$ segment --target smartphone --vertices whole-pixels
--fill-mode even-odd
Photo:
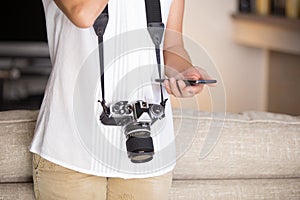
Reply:
[[[208,84],[217,83],[217,80],[205,80],[201,79],[199,80],[182,80],[188,85],[193,85],[204,84]],[[156,82],[164,82],[165,80],[169,80],[167,79],[155,79]]]

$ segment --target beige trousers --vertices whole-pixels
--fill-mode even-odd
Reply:
[[[111,178],[102,177],[90,175],[71,170],[58,165],[44,159],[37,154],[33,154],[33,170],[34,190],[35,196],[37,200],[79,200],[155,200],[167,200],[172,181],[172,172],[160,176],[148,178],[131,179]]]

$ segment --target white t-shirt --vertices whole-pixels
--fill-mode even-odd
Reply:
[[[176,156],[171,107],[169,99],[165,109],[166,114],[165,118],[154,123],[151,127],[151,131],[155,152],[152,161],[136,164],[131,162],[127,155],[126,144],[126,138],[121,126],[105,126],[98,120],[103,108],[98,101],[102,99],[101,94],[99,60],[97,37],[93,27],[83,29],[75,27],[56,5],[53,0],[43,0],[45,12],[48,37],[48,42],[53,69],[49,78],[36,126],[35,134],[29,151],[38,154],[50,161],[65,167],[84,173],[107,177],[140,178],[156,176],[169,172],[176,166]],[[154,46],[146,29],[146,15],[144,1],[130,0],[109,0],[109,20],[104,38],[105,86],[105,97],[108,105],[118,101],[127,100],[131,103],[137,100],[143,100],[149,103],[160,103],[160,87],[154,80],[158,76]],[[172,0],[162,0],[161,3],[163,24],[166,24],[170,6]],[[163,88],[165,99],[170,97]]]

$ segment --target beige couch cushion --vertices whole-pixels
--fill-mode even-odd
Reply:
[[[176,200],[300,200],[300,181],[296,179],[236,179],[234,180],[177,180],[173,181],[173,184],[169,199]]]
[[[286,115],[263,112],[244,112],[239,114],[227,113],[228,114],[202,112],[187,110],[174,110],[174,120],[178,158],[174,176],[173,186],[170,192],[170,199],[177,200],[186,200],[203,199],[207,200],[228,199],[300,199],[300,118]],[[19,111],[0,112],[0,199],[33,199],[32,183],[31,158],[29,147],[32,138],[38,111],[19,110]],[[200,153],[207,144],[214,144],[216,138],[217,142],[207,156],[200,158]]]
[[[0,199],[3,200],[34,200],[33,184],[31,183],[3,183],[5,184],[0,184]]]
[[[300,118],[286,115],[261,112],[246,112],[239,114],[227,113],[226,118],[220,113],[213,115],[211,113],[188,110],[174,110],[174,121],[178,155],[177,165],[174,174],[174,179],[195,179],[248,178],[267,178],[300,177]],[[32,173],[31,170],[31,156],[28,150],[33,134],[38,111],[30,111],[21,110],[17,111],[9,111],[0,113],[0,139],[1,143],[0,148],[0,182],[7,182],[30,181]],[[217,131],[220,131],[217,143],[208,156],[204,158],[200,159],[200,152],[206,139],[210,134],[215,135]]]
[[[29,152],[29,146],[33,136],[33,132],[35,125],[38,111],[29,111],[18,110],[12,111],[1,112],[0,117],[0,177],[0,182],[27,182],[32,180],[31,176],[32,176],[31,160],[31,156]]]
[[[226,179],[249,178],[271,178],[300,177],[300,117],[295,117],[287,115],[264,112],[255,112],[251,111],[245,112],[239,114],[227,113],[225,117],[220,113],[213,114],[209,113],[184,110],[181,115],[179,110],[174,111],[175,130],[181,129],[180,134],[184,134],[190,137],[188,132],[195,132],[192,144],[188,147],[186,151],[179,159],[175,171],[175,179]],[[207,137],[210,135],[217,135],[216,131],[220,131],[217,143],[208,156],[204,158],[200,158],[200,153]],[[190,141],[186,141],[180,135],[177,144],[184,142],[192,143]]]

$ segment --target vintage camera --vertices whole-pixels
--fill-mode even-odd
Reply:
[[[147,162],[153,159],[154,151],[153,141],[151,137],[151,125],[159,119],[165,118],[165,109],[163,105],[159,104],[148,104],[147,102],[139,100],[132,104],[128,103],[128,101],[119,101],[106,108],[108,109],[102,113],[100,117],[100,121],[105,125],[121,126],[123,127],[123,131],[127,139],[126,144],[127,151],[128,157],[133,163],[142,163]]]

